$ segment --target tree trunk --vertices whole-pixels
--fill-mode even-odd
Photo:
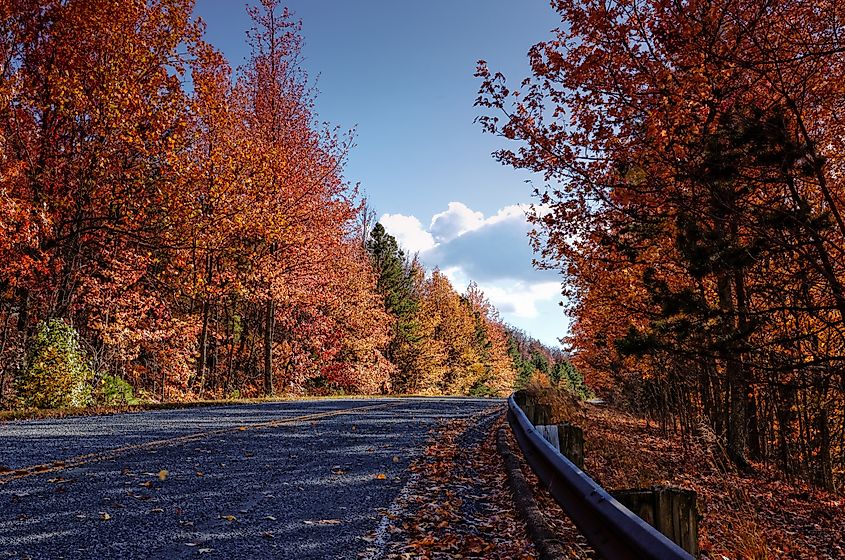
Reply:
[[[747,443],[747,420],[746,416],[747,406],[747,387],[741,358],[738,352],[732,348],[721,348],[720,354],[725,366],[725,370],[728,387],[728,407],[727,448],[732,461],[739,467],[745,469],[749,467],[745,455]],[[725,274],[718,279],[718,293],[720,310],[734,323],[736,314],[730,278]]]
[[[199,384],[199,390],[201,394],[205,384],[205,380],[208,358],[208,330],[210,306],[208,299],[208,294],[206,293],[203,298],[202,307],[202,326],[199,338],[199,357],[197,365],[197,377]],[[206,290],[210,284],[212,279],[212,258],[210,253],[208,253],[205,260],[206,270]]]
[[[208,358],[207,353],[207,349],[209,314],[209,304],[206,299],[202,304],[202,325],[199,340],[199,354],[197,366],[197,378],[201,393],[204,387],[206,370]]]
[[[264,387],[266,396],[272,396],[274,393],[272,363],[272,352],[273,334],[275,319],[275,304],[272,299],[268,299],[266,306],[266,319],[264,333]]]
[[[18,313],[17,330],[22,334],[25,342],[28,331],[28,325],[29,319],[28,315],[29,309],[29,290],[25,288],[18,288],[17,293],[19,303],[18,308],[19,312]]]
[[[815,467],[814,479],[819,486],[829,491],[835,491],[833,472],[831,448],[831,441],[829,425],[829,418],[827,405],[822,405],[822,410],[814,417],[816,430],[818,434],[818,443],[814,446],[817,451]]]

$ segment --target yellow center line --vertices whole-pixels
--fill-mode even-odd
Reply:
[[[81,455],[67,459],[23,467],[6,472],[0,473],[0,485],[23,478],[77,467],[92,463],[113,459],[131,452],[175,445],[196,441],[223,434],[254,429],[273,427],[283,425],[322,419],[347,414],[355,414],[376,409],[397,405],[398,403],[391,402],[383,404],[363,406],[273,420],[257,423],[194,433],[176,437],[162,439]]]

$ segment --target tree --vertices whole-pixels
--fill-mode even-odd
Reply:
[[[463,300],[475,322],[475,334],[473,342],[476,351],[484,368],[484,372],[469,389],[469,394],[483,396],[491,395],[506,396],[516,388],[516,371],[508,351],[508,337],[505,324],[501,320],[496,309],[490,302],[476,283],[472,282],[467,287]]]
[[[386,358],[399,367],[394,385],[401,390],[408,386],[410,378],[414,373],[402,359],[418,341],[419,336],[416,316],[419,304],[414,293],[414,272],[410,262],[400,249],[394,237],[387,233],[380,223],[375,224],[367,242],[367,249],[373,268],[377,275],[376,289],[382,295],[385,310],[395,318],[392,336],[385,353]]]
[[[275,391],[274,351],[280,335],[290,337],[297,324],[293,317],[315,315],[309,308],[320,303],[321,289],[328,275],[344,273],[331,265],[344,249],[347,226],[357,215],[347,188],[340,176],[340,167],[347,147],[344,140],[331,131],[321,133],[315,128],[313,106],[314,92],[309,88],[306,75],[299,63],[301,44],[300,25],[292,20],[288,10],[280,10],[277,0],[262,0],[261,5],[248,10],[256,26],[249,35],[253,52],[237,83],[236,94],[244,105],[246,133],[250,139],[249,161],[250,187],[256,194],[251,211],[255,217],[249,234],[256,265],[247,283],[250,299],[262,307],[263,364],[264,392],[269,395]],[[276,333],[277,320],[284,318],[286,326],[282,333]],[[292,388],[300,385],[297,379],[283,379]]]

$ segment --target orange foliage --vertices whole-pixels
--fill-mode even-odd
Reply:
[[[784,0],[762,8],[759,2],[706,2],[563,0],[553,2],[563,21],[554,40],[535,45],[529,53],[533,75],[515,91],[481,62],[477,75],[483,80],[477,104],[496,113],[481,117],[485,129],[523,143],[519,149],[498,152],[501,162],[543,173],[550,186],[540,197],[533,219],[538,228],[537,243],[547,264],[564,271],[574,325],[568,342],[587,380],[607,396],[689,429],[703,416],[717,430],[735,462],[748,470],[750,461],[777,462],[787,473],[800,473],[828,488],[841,485],[845,451],[840,439],[845,429],[845,391],[842,384],[845,331],[845,199],[842,102],[845,96],[841,8],[835,1],[807,2]]]

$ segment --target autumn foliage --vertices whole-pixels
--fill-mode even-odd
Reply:
[[[247,37],[252,56],[236,70],[203,37],[203,23],[192,16],[193,0],[14,0],[0,3],[0,405],[55,406],[143,399],[170,400],[317,392],[506,394],[517,377],[508,350],[508,335],[495,310],[474,287],[461,296],[438,271],[428,276],[419,264],[408,261],[385,231],[367,221],[360,194],[343,180],[343,165],[352,138],[318,122],[314,107],[316,93],[300,63],[302,42],[299,23],[275,0],[264,0],[248,10],[254,25]]]
[[[515,89],[481,63],[479,106],[490,110],[481,119],[487,130],[518,141],[521,148],[499,152],[502,162],[544,174],[549,186],[540,196],[534,217],[545,262],[565,272],[574,322],[570,340],[575,364],[602,393],[690,433],[702,418],[713,429],[737,466],[747,470],[764,461],[830,489],[842,485],[845,466],[845,372],[842,367],[845,350],[845,237],[843,165],[845,78],[842,8],[838,3],[783,0],[769,2],[634,0],[626,1],[560,0],[552,3],[563,22],[553,38],[530,50],[532,76]]]

